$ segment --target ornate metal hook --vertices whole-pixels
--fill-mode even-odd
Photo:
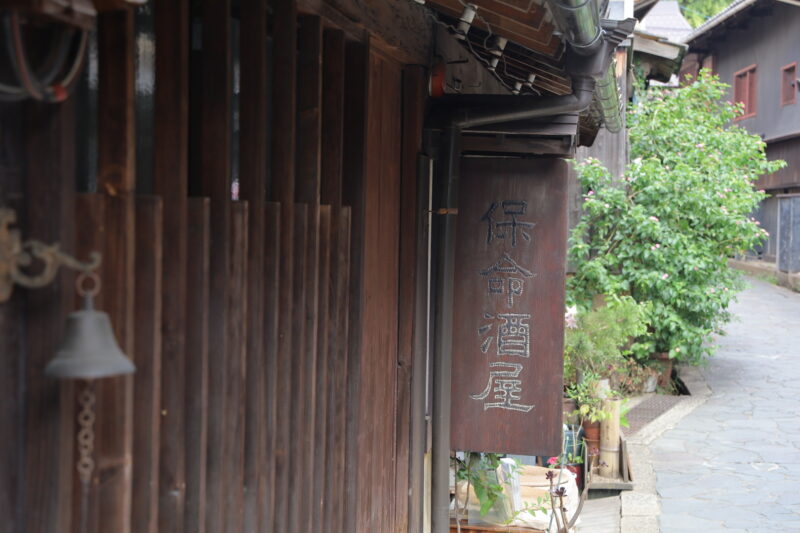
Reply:
[[[41,288],[52,282],[61,266],[82,272],[90,272],[98,268],[101,263],[101,254],[97,252],[91,252],[89,261],[82,262],[60,250],[60,244],[54,243],[49,245],[35,240],[22,241],[20,230],[11,228],[17,221],[16,212],[9,208],[0,208],[0,302],[5,302],[10,298],[15,284],[28,288]],[[35,260],[40,261],[44,266],[38,274],[27,274],[20,269],[30,266]]]

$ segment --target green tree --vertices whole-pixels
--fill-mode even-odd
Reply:
[[[696,363],[713,350],[706,341],[710,333],[719,332],[729,317],[727,307],[741,287],[741,277],[727,265],[727,258],[761,243],[767,234],[750,215],[766,194],[752,187],[758,176],[778,170],[785,163],[767,161],[762,140],[732,122],[742,108],[723,100],[726,86],[705,70],[695,83],[680,89],[650,89],[629,115],[631,160],[621,180],[615,180],[597,160],[591,159],[577,165],[578,176],[584,191],[583,215],[571,237],[570,255],[577,268],[567,287],[570,301],[586,307],[595,295],[631,295],[638,303],[650,302],[648,309],[650,326],[633,347],[638,358],[654,352],[669,352],[671,357]]]
[[[682,0],[679,2],[682,13],[687,20],[693,27],[697,27],[707,20],[727,7],[731,3],[727,0]]]

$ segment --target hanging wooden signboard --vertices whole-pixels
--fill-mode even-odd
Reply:
[[[459,189],[453,312],[451,443],[452,449],[530,455],[557,455],[561,450],[564,298],[567,233],[567,164],[561,159],[487,159],[462,159]]]

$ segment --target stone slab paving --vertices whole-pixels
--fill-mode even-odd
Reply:
[[[660,527],[663,533],[719,532],[800,532],[800,294],[754,279],[748,279],[751,287],[742,293],[731,309],[735,316],[725,335],[717,339],[719,350],[702,372],[712,393],[709,399],[652,442],[650,450],[661,507]]]

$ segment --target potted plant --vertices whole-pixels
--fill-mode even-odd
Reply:
[[[578,419],[583,430],[586,444],[586,455],[591,458],[595,458],[599,452],[600,430],[600,422],[610,416],[603,408],[603,398],[598,392],[598,386],[599,378],[595,373],[584,374],[583,380],[567,389],[567,395],[577,403],[578,407],[573,413]]]

